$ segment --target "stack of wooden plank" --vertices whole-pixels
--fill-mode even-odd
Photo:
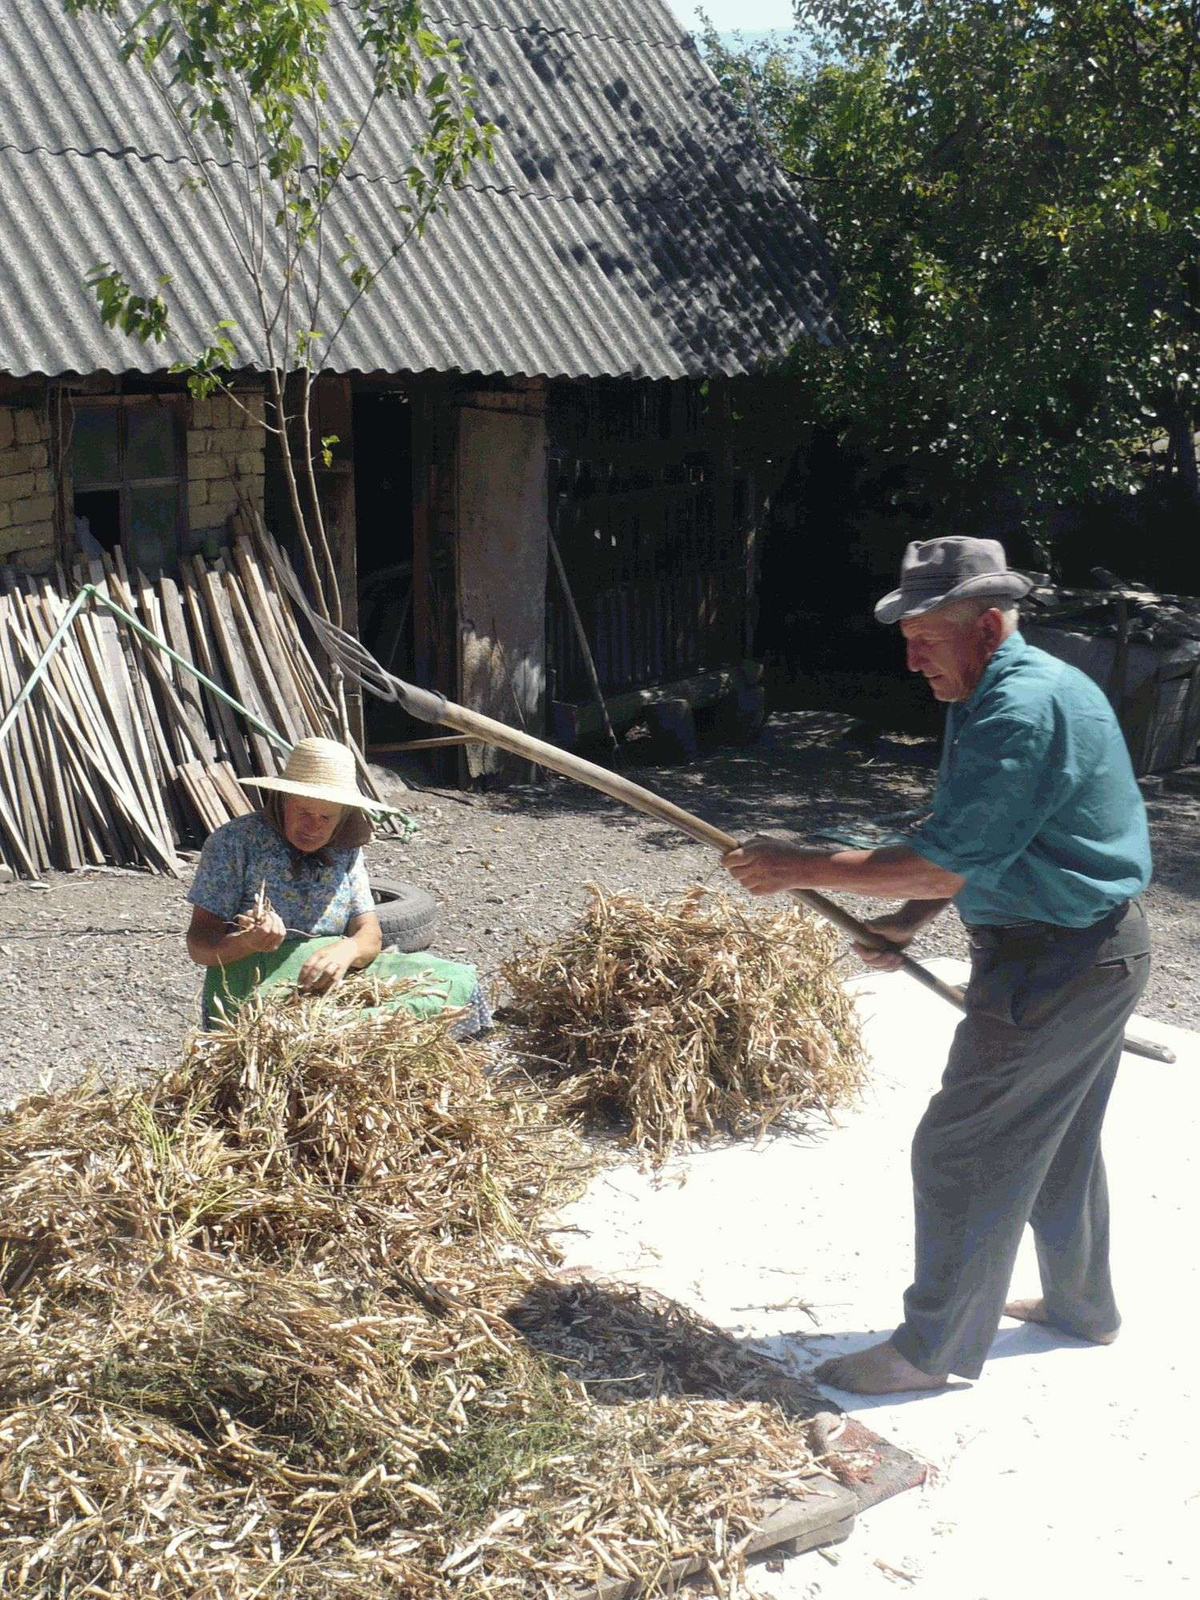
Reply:
[[[215,827],[253,807],[237,778],[280,771],[290,746],[305,735],[339,736],[335,702],[287,597],[275,579],[270,553],[242,537],[218,560],[183,562],[178,577],[129,574],[119,548],[100,562],[35,580],[0,567],[0,719],[10,709],[81,587],[89,581],[275,733],[273,740],[105,606],[90,602],[76,617],[0,746],[0,861],[20,876],[36,877],[48,868],[73,869],[92,864],[142,865],[158,872],[179,874],[178,848],[200,843]],[[363,791],[380,798],[360,752],[356,751]]]

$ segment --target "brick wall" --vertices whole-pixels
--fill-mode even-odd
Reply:
[[[55,557],[55,499],[54,478],[50,463],[51,425],[45,409],[28,406],[0,406],[0,561],[26,571],[43,571],[52,567]]]
[[[262,393],[245,393],[232,400],[227,397],[184,402],[186,421],[186,538],[189,548],[214,553],[225,536],[228,519],[239,507],[239,490],[249,504],[262,511],[265,470]],[[47,405],[0,405],[0,562],[32,573],[51,569],[58,554],[52,424]],[[63,496],[69,512],[71,501],[70,459],[63,463]],[[74,549],[74,538],[68,535],[64,549],[69,560]]]
[[[262,511],[265,469],[263,420],[264,402],[262,394],[246,393],[234,400],[227,397],[192,402],[186,439],[188,523],[193,548],[218,544],[230,516],[238,509],[239,491],[252,506]]]

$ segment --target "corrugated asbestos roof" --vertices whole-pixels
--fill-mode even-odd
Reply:
[[[836,339],[827,256],[796,195],[721,94],[688,36],[660,0],[470,0],[441,16],[448,0],[433,0],[430,25],[463,41],[483,112],[501,129],[494,164],[480,167],[353,312],[327,364],[338,371],[473,371],[511,375],[672,377],[753,371],[803,336]],[[214,194],[186,185],[195,164],[184,137],[141,73],[119,62],[112,27],[97,18],[69,19],[60,0],[5,0],[0,40],[0,208],[5,234],[0,266],[0,372],[158,371],[204,345],[216,321],[229,317],[245,365],[259,365],[250,293],[216,217]],[[395,237],[412,126],[405,108],[388,107],[369,123],[335,217],[337,234],[352,233],[369,262]],[[112,261],[136,287],[151,287],[167,271],[174,336],[149,347],[103,327],[83,278],[97,261]],[[343,0],[335,0],[329,115],[334,123],[367,102],[370,75],[352,42]],[[335,267],[324,304],[323,328],[334,327],[349,284]],[[213,146],[213,190],[232,195],[235,178],[223,147]]]

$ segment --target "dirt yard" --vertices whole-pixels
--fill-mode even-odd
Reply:
[[[52,876],[47,887],[0,885],[0,972],[5,1000],[0,1019],[0,1103],[47,1078],[64,1083],[94,1066],[107,1075],[156,1066],[175,1055],[196,1018],[199,978],[183,947],[186,884],[133,871],[110,869]],[[490,980],[523,934],[548,934],[578,914],[588,881],[654,896],[678,892],[697,882],[725,882],[713,855],[660,824],[579,787],[553,779],[481,797],[424,788],[397,797],[419,826],[406,844],[385,840],[370,847],[369,864],[376,877],[405,878],[435,892],[444,909],[435,952],[475,962]],[[797,712],[777,714],[754,747],[714,749],[688,768],[629,763],[628,774],[737,836],[763,828],[788,828],[809,836],[831,826],[857,828],[922,806],[932,789],[936,751],[933,741],[865,735],[845,717]],[[1200,874],[1196,869],[1200,799],[1166,794],[1150,804],[1157,873],[1147,901],[1157,941],[1155,972],[1142,1009],[1149,1016],[1190,1027],[1200,1027]],[[918,953],[965,954],[961,927],[951,913],[930,929]],[[861,915],[870,905],[847,901]]]

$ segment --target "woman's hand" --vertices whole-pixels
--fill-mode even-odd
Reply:
[[[335,943],[324,947],[310,956],[301,969],[297,981],[300,991],[313,993],[322,992],[341,981],[359,953],[356,941],[352,938],[342,938]]]
[[[286,935],[286,929],[282,920],[274,910],[269,909],[257,918],[251,914],[245,914],[237,919],[241,954],[274,952],[282,944]]]

